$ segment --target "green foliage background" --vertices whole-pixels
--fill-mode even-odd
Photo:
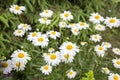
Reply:
[[[103,35],[103,41],[107,41],[112,43],[114,47],[120,47],[120,42],[119,44],[120,39],[119,36],[120,38],[119,32],[120,28],[112,30],[108,29],[104,32],[96,32],[92,27],[93,25],[91,24],[91,30],[87,30],[80,33],[79,37],[76,37],[72,35],[70,36],[69,30],[66,34],[67,29],[63,30],[62,31],[62,35],[64,35],[62,39],[55,41],[54,40],[50,42],[47,48],[42,49],[39,47],[34,47],[26,38],[28,33],[22,38],[13,36],[13,33],[16,28],[17,30],[17,25],[21,23],[26,23],[31,25],[32,27],[32,31],[36,31],[36,28],[39,28],[41,32],[45,32],[49,29],[42,29],[41,26],[45,26],[39,23],[38,20],[40,18],[39,13],[43,11],[41,10],[48,9],[53,10],[54,14],[52,19],[52,23],[48,26],[50,26],[50,30],[59,30],[58,25],[59,20],[60,22],[59,14],[64,11],[67,10],[71,11],[74,17],[74,21],[72,22],[77,22],[81,21],[88,22],[88,18],[91,13],[96,12],[97,12],[104,16],[108,16],[120,18],[120,1],[118,0],[0,0],[0,56],[4,55],[5,56],[6,56],[8,60],[15,49],[21,49],[21,46],[25,47],[22,50],[26,51],[31,55],[32,59],[27,65],[25,71],[16,72],[14,71],[9,75],[2,75],[2,73],[1,72],[0,79],[3,80],[53,80],[68,80],[68,79],[65,72],[72,67],[78,73],[74,80],[78,80],[82,78],[84,75],[84,73],[88,72],[89,70],[93,70],[94,76],[96,80],[107,80],[107,75],[101,73],[101,68],[105,66],[109,65],[108,67],[115,73],[120,73],[120,71],[118,71],[118,69],[113,68],[113,66],[111,62],[112,59],[116,57],[114,54],[107,55],[105,58],[98,58],[95,54],[94,50],[94,46],[95,44],[89,41],[87,37],[92,34],[97,33],[99,33]],[[74,62],[69,64],[61,63],[57,66],[53,68],[53,72],[48,76],[43,75],[39,70],[40,66],[44,65],[46,63],[45,62],[42,57],[42,54],[47,51],[48,48],[51,47],[55,48],[57,51],[59,46],[62,42],[67,40],[66,37],[70,38],[70,41],[75,42],[79,46],[82,51],[76,56]],[[9,12],[9,6],[13,4],[17,4],[26,7],[26,11],[21,16],[17,15],[15,15]],[[81,41],[86,41],[91,44],[89,44],[85,47],[81,47],[80,44]],[[110,49],[107,53],[111,53]],[[77,39],[78,41],[75,40]]]

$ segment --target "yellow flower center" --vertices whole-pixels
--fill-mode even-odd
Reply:
[[[43,42],[45,40],[41,37],[39,38],[38,39],[39,42]]]
[[[15,6],[15,10],[20,10],[20,7],[19,6]]]
[[[67,74],[72,75],[75,73],[71,71]]]
[[[43,21],[47,21],[47,18],[43,18]]]
[[[68,59],[69,58],[69,54],[64,55],[65,58]]]
[[[46,65],[45,67],[44,65],[44,69],[47,70],[50,68]]]
[[[73,49],[73,46],[72,45],[68,45],[65,47],[69,50]]]
[[[114,51],[119,52],[119,50],[117,49]]]
[[[27,27],[28,26],[24,24],[23,27],[24,28],[26,29]]]
[[[98,19],[100,18],[100,15],[96,15],[95,18]]]
[[[33,33],[32,34],[33,37],[37,36],[37,33],[35,32]]]
[[[95,39],[98,39],[98,36],[94,36]]]
[[[78,32],[78,30],[74,29],[74,32]]]
[[[16,31],[20,34],[22,31],[20,30]]]
[[[16,65],[18,67],[20,67],[21,63],[19,62],[17,62]]]
[[[55,54],[51,54],[50,57],[52,60],[56,59],[56,55]]]
[[[116,20],[112,18],[111,20],[110,18],[110,23],[112,23],[116,22]]]
[[[81,21],[80,26],[84,26],[85,24],[86,23],[82,22]]]
[[[5,68],[9,65],[7,64],[9,63],[5,62],[3,64],[2,62],[2,67]]]
[[[115,79],[113,80],[119,80],[118,76],[116,75],[115,74],[113,78]]]
[[[57,33],[53,31],[52,30],[51,34],[54,35]]]
[[[19,53],[18,56],[20,58],[24,58],[26,56],[22,53]]]
[[[65,13],[64,16],[67,17],[70,15],[67,13]]]
[[[120,65],[120,61],[115,62],[119,65]]]
[[[49,13],[49,10],[45,10],[45,13]]]
[[[101,46],[97,49],[102,50],[103,50],[103,47]]]
[[[98,26],[98,28],[102,28],[102,26]]]

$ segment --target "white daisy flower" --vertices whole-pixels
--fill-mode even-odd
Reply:
[[[99,34],[93,34],[95,35],[91,35],[91,40],[95,42],[100,42],[102,38]]]
[[[75,72],[77,71],[73,71],[72,69],[67,72],[67,77],[71,79],[75,77],[77,73]]]
[[[18,30],[15,30],[13,34],[16,36],[18,36],[23,37],[25,33],[25,31],[21,29],[16,29]]]
[[[51,10],[45,9],[47,10],[45,10],[41,13],[40,14],[41,17],[51,18],[53,14],[53,11]]]
[[[48,52],[51,53],[55,51],[55,49],[51,47],[51,48],[48,49]]]
[[[39,46],[43,47],[48,46],[48,42],[49,42],[48,38],[46,34],[39,34],[38,37],[35,37],[32,43],[34,46]]]
[[[111,44],[108,42],[102,42],[102,46],[106,47],[107,48],[111,48]]]
[[[103,67],[102,70],[103,73],[108,74],[110,73],[110,71],[107,67]]]
[[[23,13],[24,10],[25,12],[25,7],[24,6],[12,5],[11,5],[10,9],[9,7],[10,12],[15,14],[19,14],[19,15]]]
[[[70,11],[64,11],[64,13],[60,14],[60,16],[63,20],[68,21],[66,20],[70,21],[74,18],[73,17]]]
[[[67,25],[67,28],[76,28],[76,23],[69,23],[71,24]]]
[[[47,64],[52,65],[50,66],[55,66],[59,64],[61,62],[60,59],[60,53],[58,51],[54,53],[45,53],[44,52],[43,57]]]
[[[94,49],[96,51],[97,55],[103,57],[105,54],[106,49],[107,51],[106,47],[98,45],[96,45]]]
[[[71,31],[74,35],[78,35],[79,33],[79,29],[77,28],[71,28]]]
[[[45,16],[44,18],[40,18],[38,21],[42,24],[44,24],[49,25],[51,22],[52,21],[47,18]]]
[[[42,33],[38,32],[30,32],[27,38],[27,40],[32,41]]]
[[[48,75],[52,72],[52,66],[48,65],[43,65],[45,66],[41,66],[40,70],[41,70],[43,74]]]
[[[95,26],[95,30],[101,31],[105,31],[105,26],[101,25],[102,24],[98,24]]]
[[[115,27],[119,27],[120,25],[120,20],[115,17],[107,17],[104,22],[106,25],[107,26],[110,28]]]
[[[79,30],[86,29],[90,26],[86,23],[84,22],[80,22],[76,24],[78,25],[77,26]]]
[[[50,38],[57,39],[57,36],[59,39],[60,35],[60,32],[54,31],[51,31],[47,32],[47,34]]]
[[[12,68],[17,71],[23,71],[25,68],[26,63],[24,63],[24,62],[17,59],[16,60],[12,60]]]
[[[108,80],[120,80],[120,75],[116,73],[115,75],[115,73],[111,73],[110,75],[109,73]]]
[[[82,47],[83,46],[87,44],[87,42],[83,41],[81,43]]]
[[[94,23],[98,23],[97,24],[103,21],[104,21],[104,19],[100,14],[96,13],[92,13],[89,18],[89,21]]]
[[[19,24],[18,27],[18,29],[21,29],[26,31],[31,30],[31,26],[27,24]]]
[[[12,69],[11,64],[11,60],[6,60],[8,61],[3,61],[2,64],[3,74],[6,74],[11,73]]]
[[[77,45],[72,43],[72,42],[65,41],[67,42],[62,43],[62,44],[59,48],[61,53],[64,52],[64,53],[68,53],[74,56],[77,54],[75,53],[80,51],[79,50],[78,46],[75,46]]]
[[[15,50],[11,56],[12,60],[15,61],[20,61],[22,63],[26,64],[27,62],[27,61],[31,60],[31,59],[30,55],[26,52],[25,52],[22,50]]]
[[[118,48],[114,48],[111,50],[115,53],[113,54],[120,55],[120,49]]]
[[[60,53],[61,58],[62,62],[69,63],[73,62],[74,58],[74,56],[73,56],[68,53]]]
[[[120,68],[120,59],[113,59],[112,61],[115,68]]]
[[[66,22],[62,21],[60,22],[59,23],[59,27],[61,28],[65,28],[67,26]]]

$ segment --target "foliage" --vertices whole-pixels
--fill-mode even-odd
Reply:
[[[104,66],[110,65],[108,67],[113,71],[119,73],[120,71],[117,71],[119,70],[113,68],[112,63],[110,62],[112,58],[119,57],[112,54],[108,55],[107,53],[105,58],[98,58],[95,53],[94,50],[94,46],[97,44],[95,44],[88,39],[92,34],[97,33],[103,34],[104,40],[105,41],[107,41],[111,39],[111,42],[115,40],[117,37],[117,42],[113,42],[115,47],[120,47],[119,42],[117,46],[116,44],[120,41],[118,37],[114,36],[119,36],[118,33],[120,29],[109,30],[109,28],[106,32],[100,33],[102,32],[97,32],[93,29],[92,24],[90,24],[91,28],[80,32],[79,36],[77,36],[71,35],[71,32],[66,29],[62,29],[58,28],[58,24],[60,20],[59,14],[64,11],[67,10],[71,11],[74,17],[74,21],[71,22],[77,22],[81,21],[88,22],[88,18],[91,12],[97,12],[104,16],[115,16],[119,17],[120,16],[118,13],[120,12],[119,8],[120,8],[119,4],[119,0],[0,0],[0,51],[0,57],[5,56],[8,60],[15,49],[22,49],[30,54],[32,58],[31,62],[28,63],[26,67],[25,71],[17,72],[12,72],[12,74],[8,75],[0,75],[0,79],[3,80],[39,80],[68,80],[65,73],[68,69],[72,67],[75,70],[79,73],[74,80],[78,80],[85,75],[82,74],[86,72],[89,70],[93,70],[93,72],[91,71],[85,74],[87,76],[81,79],[83,80],[96,80],[94,79],[101,80],[107,80],[107,76],[101,73],[101,68]],[[42,57],[43,53],[47,52],[48,48],[53,47],[57,50],[58,50],[58,48],[62,42],[67,41],[66,40],[74,42],[80,47],[81,51],[75,58],[74,63],[68,64],[62,63],[54,68],[52,73],[48,76],[42,74],[39,69],[40,67],[41,66],[45,64],[45,62]],[[36,31],[37,27],[41,32],[45,32],[49,30],[54,30],[61,31],[62,37],[62,39],[58,39],[55,41],[51,39],[49,44],[46,48],[42,49],[41,47],[36,47],[31,44],[27,39],[28,31],[26,34],[23,38],[13,36],[14,31],[20,23],[26,23],[31,25],[32,27],[32,31]],[[40,18],[39,14],[43,9],[48,9],[53,10],[54,14],[52,18],[52,23],[48,26],[51,28],[46,28],[46,25],[41,25],[38,21],[39,17]],[[9,8],[11,4],[16,4],[25,6],[27,8],[24,14],[20,15],[15,15],[11,13],[10,14]],[[83,48],[80,44],[81,41],[85,41],[89,43],[89,44],[84,47]],[[115,37],[114,40],[110,38]],[[67,38],[65,37],[69,37],[69,40]],[[23,48],[20,47],[23,46]]]

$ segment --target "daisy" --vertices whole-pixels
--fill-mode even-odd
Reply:
[[[75,77],[77,73],[71,69],[71,71],[70,69],[67,73],[67,77],[71,79]]]
[[[101,42],[99,41],[103,38],[98,34],[94,34],[96,35],[91,35],[91,40],[95,42]]]
[[[98,45],[96,45],[94,49],[96,51],[97,55],[103,57],[105,55],[106,47]]]
[[[118,48],[114,48],[111,50],[115,53],[113,54],[120,55],[120,49]]]
[[[59,47],[60,51],[61,52],[68,53],[74,56],[75,56],[76,52],[79,52],[79,50],[78,46],[75,46],[77,45],[71,42],[65,41],[67,42],[61,43],[63,44]]]
[[[66,20],[70,21],[74,18],[73,17],[70,11],[64,11],[64,13],[60,14],[60,16],[63,20],[68,21]]]
[[[59,38],[60,37],[60,33],[56,31],[51,31],[47,32],[47,34],[50,38],[57,39],[57,36]]]
[[[107,48],[111,48],[111,44],[108,42],[102,42],[102,46],[106,47]]]
[[[11,5],[10,9],[9,7],[10,12],[15,14],[19,14],[19,15],[23,13],[24,10],[25,12],[25,7],[24,6],[12,5]]]
[[[113,59],[112,61],[115,68],[120,68],[120,59]]]
[[[60,53],[61,58],[62,62],[69,63],[73,62],[74,58],[74,56],[73,56],[68,53]]]
[[[97,24],[101,22],[102,21],[104,21],[104,19],[100,14],[96,13],[92,13],[89,18],[89,21],[94,23],[98,23]]]
[[[80,43],[82,44],[81,45],[83,46],[87,44],[88,43],[84,41]]]
[[[120,80],[120,75],[116,73],[115,75],[115,73],[111,73],[110,75],[109,73],[108,80]]]
[[[21,29],[16,29],[18,30],[15,30],[13,34],[16,36],[18,36],[23,37],[23,36],[25,33],[25,31]]]
[[[98,24],[95,26],[95,30],[101,31],[105,31],[105,26],[101,25],[102,24]]]
[[[27,62],[27,61],[31,60],[31,59],[30,55],[26,52],[25,52],[22,50],[15,50],[11,56],[12,60],[15,61],[20,61],[22,63],[26,64]]]
[[[42,24],[44,24],[49,25],[51,22],[52,21],[45,17],[42,18],[41,17],[38,21]]]
[[[60,22],[59,23],[59,27],[61,28],[65,28],[67,26],[66,22],[62,21]]]
[[[110,28],[115,27],[119,27],[120,25],[120,20],[115,17],[107,17],[104,22],[106,25],[107,26]]]
[[[11,60],[6,60],[8,61],[3,61],[2,64],[3,74],[6,74],[11,73],[12,69],[11,64]]]
[[[103,67],[102,70],[103,73],[108,74],[110,73],[110,71],[107,67]]]
[[[76,24],[78,25],[77,26],[79,29],[80,30],[88,28],[90,26],[86,23],[84,22],[80,22]]]
[[[12,60],[12,68],[17,71],[23,71],[25,68],[26,62],[25,64],[22,60],[22,62],[18,59],[16,60]]]
[[[47,64],[52,65],[50,66],[55,66],[59,64],[61,62],[60,59],[60,53],[58,51],[54,53],[45,53],[44,52],[43,57]]]
[[[48,49],[48,52],[51,53],[55,51],[55,49],[51,47],[51,48]]]
[[[34,46],[39,46],[43,47],[48,46],[48,42],[49,42],[48,38],[46,34],[41,34],[39,35],[37,36],[39,37],[35,37],[32,43]]]
[[[52,66],[48,65],[43,65],[45,66],[41,66],[40,70],[41,70],[43,74],[48,75],[52,72]]]
[[[67,25],[67,28],[76,28],[76,23],[69,23],[71,24]]]
[[[38,35],[42,34],[39,32],[30,32],[28,35],[27,40],[32,41],[37,37],[38,37]]]
[[[31,26],[27,24],[19,24],[18,27],[18,29],[21,29],[26,31],[31,30]]]
[[[78,35],[79,33],[79,29],[77,28],[71,28],[71,31],[74,35]]]
[[[41,13],[40,14],[41,17],[51,18],[53,14],[53,11],[51,10],[45,9],[47,10],[45,10]]]

